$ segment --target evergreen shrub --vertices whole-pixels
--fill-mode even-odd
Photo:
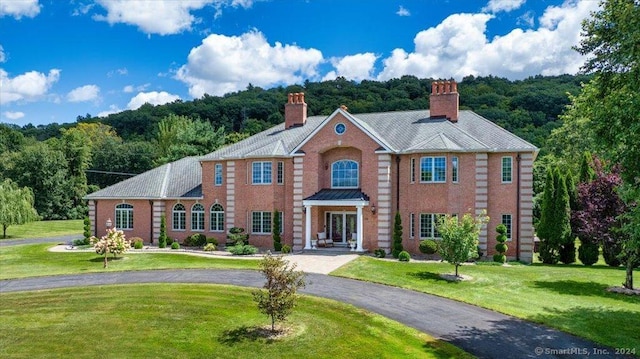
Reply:
[[[436,241],[431,239],[426,239],[428,240],[422,240],[419,245],[419,249],[421,253],[430,255],[436,253],[438,249],[438,245]]]
[[[398,260],[400,261],[409,262],[411,258],[409,253],[406,251],[401,251],[398,255]]]

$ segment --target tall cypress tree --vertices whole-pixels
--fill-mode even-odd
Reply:
[[[392,250],[392,256],[398,259],[399,253],[403,251],[402,239],[403,231],[401,217],[398,211],[395,216],[394,223],[393,239]]]
[[[557,169],[558,184],[558,199],[557,206],[559,226],[561,232],[559,252],[559,258],[562,263],[567,264],[574,263],[576,255],[575,240],[574,232],[571,226],[571,211],[577,204],[577,195],[573,178],[570,171],[565,177]]]
[[[540,258],[544,263],[551,264],[557,263],[560,258],[560,250],[561,246],[569,241],[571,230],[569,221],[570,217],[569,198],[565,181],[557,167],[553,170],[548,167],[543,200],[541,218],[537,228],[537,233],[541,241],[539,249],[540,253]]]

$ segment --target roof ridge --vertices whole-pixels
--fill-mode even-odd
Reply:
[[[172,164],[173,163],[168,163],[167,165],[167,169],[166,169],[161,187],[160,196],[160,198],[166,198],[166,193],[168,185],[168,178],[171,170]]]

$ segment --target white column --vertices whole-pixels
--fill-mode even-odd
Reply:
[[[311,214],[312,206],[305,206],[306,215],[305,224],[305,245],[304,249],[311,249]]]
[[[358,205],[357,207],[356,205],[357,211],[357,247],[356,251],[361,252],[363,251],[363,215],[362,210],[363,212],[363,207],[362,205]]]

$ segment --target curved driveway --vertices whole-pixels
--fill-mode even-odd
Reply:
[[[557,355],[562,358],[585,357],[577,351],[601,347],[590,342],[565,333],[474,306],[435,296],[378,284],[311,273],[307,275],[307,287],[301,292],[343,302],[375,312],[451,343],[481,358],[551,358],[560,350],[575,351],[575,355]],[[145,283],[214,283],[253,287],[261,287],[265,281],[260,272],[245,270],[153,270],[54,276],[0,281],[0,293],[19,291],[49,289],[79,286]]]

